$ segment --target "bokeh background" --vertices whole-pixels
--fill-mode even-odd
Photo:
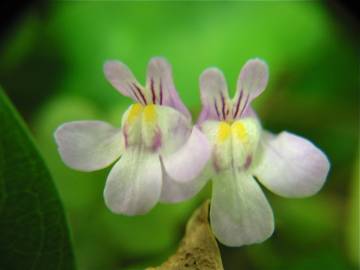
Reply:
[[[140,81],[144,82],[147,63],[152,56],[165,56],[173,66],[174,79],[181,97],[196,118],[200,109],[198,77],[206,67],[216,66],[224,70],[230,89],[234,93],[238,72],[247,59],[257,57],[265,58],[270,68],[270,81],[266,92],[254,102],[264,127],[274,132],[288,130],[310,139],[328,154],[332,167],[327,183],[318,195],[305,199],[285,199],[266,193],[274,210],[276,221],[276,230],[273,236],[263,244],[234,248],[220,246],[225,270],[250,269],[356,269],[359,265],[359,144],[359,62],[358,23],[350,10],[336,2],[146,2],[56,1],[37,3],[24,8],[3,25],[0,43],[0,82],[27,122],[54,177],[68,217],[79,269],[142,269],[146,266],[159,264],[175,251],[184,231],[184,226],[191,213],[211,192],[211,185],[206,186],[198,196],[188,201],[174,205],[160,204],[145,216],[128,217],[112,214],[104,205],[102,194],[108,170],[91,173],[76,172],[66,167],[57,154],[53,133],[57,126],[66,121],[89,119],[106,120],[119,127],[122,113],[131,104],[130,100],[118,94],[104,79],[102,68],[105,59],[118,59],[128,64]]]

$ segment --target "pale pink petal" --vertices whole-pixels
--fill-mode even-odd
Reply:
[[[191,119],[187,118],[184,114],[175,109],[171,107],[163,106],[156,106],[157,116],[157,123],[161,136],[159,141],[161,145],[160,152],[162,156],[167,156],[177,151],[185,144],[191,133],[192,129]]]
[[[184,114],[186,117],[191,118],[190,114],[188,110],[182,102],[175,88],[172,76],[172,70],[170,65],[164,58],[156,57],[151,59],[148,65],[147,82],[147,89],[150,89],[152,99],[152,103],[162,105],[170,106]]]
[[[233,100],[233,109],[232,111],[234,119],[242,116],[250,102],[255,98],[262,93],[266,86],[268,81],[268,68],[267,64],[263,61],[259,59],[251,59],[245,64],[240,73],[237,84],[237,90],[235,96]]]
[[[124,149],[123,138],[121,131],[102,121],[75,121],[61,125],[55,132],[55,137],[60,155],[65,164],[72,168],[83,171],[92,171],[101,169],[108,166],[118,158]]]
[[[313,195],[319,191],[323,185],[329,172],[330,164],[325,154],[313,144],[309,141],[299,136],[284,131],[277,136],[265,132],[262,138],[258,154],[260,155],[259,160],[254,172],[255,175],[262,184],[275,193],[285,197],[301,197]]]
[[[163,176],[162,189],[161,194],[160,201],[168,203],[174,203],[186,200],[191,198],[197,194],[204,186],[211,177],[211,173],[209,169],[204,168],[199,176],[186,182],[180,182],[176,181],[170,177],[167,173],[165,169],[162,164]]]
[[[127,149],[119,160],[112,169],[107,179],[104,194],[106,204],[112,212],[128,215],[137,215],[144,214],[154,207],[160,198],[162,182],[162,174],[159,155],[144,151],[140,146]]]
[[[200,173],[210,158],[211,152],[211,147],[209,142],[207,138],[197,127],[193,127],[192,131],[190,136],[184,145],[177,151],[167,156],[163,156],[163,161],[164,167],[166,171],[170,178],[176,181],[181,182],[186,182],[198,177]]]
[[[274,220],[272,210],[264,194],[254,178],[249,174],[232,169],[229,169],[214,176],[213,181],[213,193],[211,202],[210,215],[211,227],[217,239],[226,246],[240,246],[263,242],[273,233],[274,227]]]
[[[208,68],[201,74],[200,79],[200,84],[202,107],[202,111],[198,120],[198,124],[200,124],[204,121],[208,120],[222,120],[226,119],[230,112],[231,108],[229,101],[228,92],[226,82],[223,73],[219,69],[215,68]]]
[[[107,61],[104,65],[104,73],[106,77],[111,84],[116,89],[122,94],[133,99],[133,100],[142,104],[147,104],[146,96],[143,88],[138,82],[131,71],[126,65],[118,61],[113,60]]]

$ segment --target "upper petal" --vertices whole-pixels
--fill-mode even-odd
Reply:
[[[258,165],[256,167],[254,173],[261,183],[276,194],[287,197],[301,197],[313,195],[321,189],[326,179],[330,166],[329,162],[325,154],[313,144],[309,141],[296,135],[286,132],[282,132],[278,136],[274,136],[268,133],[264,133],[261,140]]]
[[[237,90],[240,91],[242,90],[250,94],[252,99],[256,97],[261,94],[261,93],[265,88],[267,84],[268,80],[268,68],[267,64],[263,61],[259,59],[252,59],[247,61],[241,71],[238,79]]]
[[[127,96],[140,103],[145,104],[147,103],[146,96],[143,88],[138,82],[131,71],[126,65],[118,61],[113,60],[107,61],[104,65],[104,73],[109,82],[111,83],[114,88],[124,95]]]
[[[158,201],[160,196],[162,183],[162,176],[159,156],[150,152],[145,151],[139,147],[133,147],[127,149],[120,159],[111,170],[106,182],[104,193],[105,203],[113,212],[129,215],[139,215],[148,212]]]
[[[211,147],[209,142],[207,138],[197,127],[193,127],[192,132],[190,136],[186,142],[179,150],[175,152],[170,155],[163,157],[163,161],[164,167],[169,177],[179,182],[186,182],[198,177],[200,173],[210,158],[211,152]]]
[[[120,129],[117,129],[106,123],[101,121],[76,121],[63,124],[55,131],[55,139],[57,143],[59,152],[63,161],[70,167],[76,169],[84,171],[93,171],[106,167],[116,160],[120,155],[124,148],[123,143],[123,138]]]
[[[233,117],[237,118],[242,115],[252,100],[262,93],[266,86],[268,81],[268,68],[267,64],[263,61],[259,59],[251,59],[244,65],[239,75],[237,86],[237,90],[233,102]]]
[[[231,105],[229,102],[228,92],[226,82],[223,73],[219,69],[215,68],[208,68],[201,74],[200,79],[200,84],[202,107],[202,111],[198,120],[198,124],[200,124],[204,121],[210,119],[215,120],[221,120],[226,119],[231,109]]]
[[[150,60],[148,65],[147,80],[147,89],[150,89],[152,97],[152,102],[155,104],[170,106],[184,114],[186,117],[191,118],[190,114],[188,110],[182,102],[177,92],[173,82],[171,66],[164,58],[159,57],[155,57]]]
[[[250,174],[242,173],[238,171],[230,169],[222,172],[214,177],[213,182],[213,192],[210,213],[211,226],[215,235],[220,242],[228,246],[239,246],[262,242],[272,235],[274,228],[274,222],[272,210],[266,198],[261,189],[255,180]]]

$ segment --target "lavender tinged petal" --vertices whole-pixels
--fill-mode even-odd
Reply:
[[[225,79],[222,72],[216,68],[209,68],[202,73],[200,77],[200,81],[201,99],[203,107],[198,123],[199,124],[209,119],[212,120],[221,120],[225,118],[230,109],[229,106],[229,100],[227,87]]]
[[[187,118],[191,118],[189,111],[185,106],[180,99],[173,82],[171,66],[164,58],[156,57],[151,59],[148,65],[147,82],[147,87],[151,92],[153,100],[156,101],[156,104],[170,106],[184,114]]]
[[[163,159],[164,167],[166,171],[167,175],[176,181],[181,182],[187,182],[198,177],[201,172],[208,161],[210,157],[211,151],[211,147],[209,142],[206,136],[196,127],[194,127],[190,136],[185,144],[176,152],[168,156],[164,156]]]
[[[112,61],[107,61],[104,65],[104,73],[107,79],[115,89],[116,89],[122,94],[133,99],[135,101],[144,104],[146,103],[143,89],[137,81],[133,74],[128,67],[124,64],[118,61],[110,60]]]
[[[180,182],[176,181],[169,176],[166,171],[162,163],[163,177],[162,190],[161,194],[160,201],[168,203],[174,203],[183,201],[189,199],[197,194],[204,186],[211,177],[211,173],[209,169],[204,169],[200,176],[187,182]]]
[[[158,202],[161,193],[162,179],[162,175],[159,155],[144,151],[141,147],[134,147],[130,149],[129,147],[112,169],[107,179],[104,194],[106,205],[115,213],[119,213],[129,215],[137,215],[144,214],[150,210]]]
[[[162,106],[157,106],[156,110],[157,112],[158,122],[157,122],[159,130],[161,133],[161,145],[160,152],[162,156],[166,156],[173,153],[177,151],[185,144],[191,133],[192,129],[191,120],[177,110],[170,107]]]
[[[259,150],[260,158],[259,163],[254,173],[261,183],[276,194],[286,197],[301,197],[313,195],[319,191],[325,182],[330,166],[329,162],[325,154],[313,144],[309,141],[301,137],[284,131],[277,136],[264,132]]]
[[[237,90],[233,101],[234,105],[233,110],[233,117],[238,118],[242,116],[252,100],[262,93],[266,86],[268,81],[268,67],[266,63],[259,59],[253,59],[246,62],[239,75],[237,86]]]
[[[240,73],[237,86],[237,90],[239,91],[243,90],[246,93],[250,94],[251,99],[253,99],[260,95],[265,88],[267,84],[268,80],[268,68],[267,64],[263,61],[259,59],[254,59],[247,61]]]
[[[74,169],[85,171],[92,171],[101,169],[107,167],[117,159],[124,149],[123,138],[120,129],[113,128],[112,126],[104,122],[98,121],[76,121],[63,124],[55,131],[55,137],[61,157],[65,164]]]
[[[272,210],[266,198],[261,189],[255,180],[251,175],[240,172],[234,169],[230,169],[217,174],[213,179],[213,192],[210,213],[210,220],[213,231],[218,240],[225,245],[230,246],[239,246],[262,242],[272,235],[274,228],[274,222]]]

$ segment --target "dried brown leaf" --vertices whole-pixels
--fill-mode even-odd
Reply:
[[[209,201],[206,201],[195,211],[187,223],[185,236],[182,240],[176,253],[173,255],[165,262],[161,266],[149,268],[146,270],[219,270],[223,270],[220,252],[217,243],[209,225],[208,219],[209,211]]]

